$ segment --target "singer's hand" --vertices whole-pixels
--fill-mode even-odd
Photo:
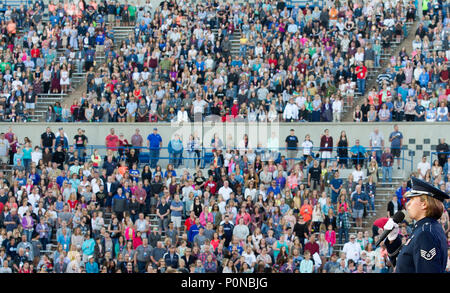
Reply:
[[[383,228],[385,230],[392,230],[388,235],[387,237],[389,241],[392,241],[396,239],[399,233],[399,228],[398,224],[394,222],[392,218],[390,218],[387,222]]]

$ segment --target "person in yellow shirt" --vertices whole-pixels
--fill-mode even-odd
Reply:
[[[243,33],[240,39],[240,49],[239,54],[240,58],[242,55],[244,58],[246,57],[247,47],[248,40],[246,36]]]
[[[95,149],[93,154],[91,156],[92,166],[95,168],[99,168],[100,164],[101,166],[101,161],[102,161],[101,157],[98,153],[98,151],[99,150]]]

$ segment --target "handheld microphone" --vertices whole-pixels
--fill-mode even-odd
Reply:
[[[396,212],[392,218],[393,221],[397,224],[401,223],[405,217],[405,215],[402,211],[398,211],[397,214]],[[389,229],[391,230],[384,230],[380,237],[378,241],[376,242],[375,247],[378,247],[380,243],[384,241],[388,235],[393,229]]]

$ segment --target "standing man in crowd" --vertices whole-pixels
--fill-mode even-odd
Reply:
[[[56,140],[56,138],[55,134],[51,131],[50,127],[47,127],[45,132],[41,135],[41,147],[43,151],[44,152],[46,148],[49,148],[51,153],[53,149],[54,149]]]
[[[382,150],[384,146],[384,139],[383,134],[379,131],[378,127],[376,127],[369,137],[369,141],[371,150],[371,152],[375,151],[376,153],[376,160],[379,164],[380,162],[381,157],[382,153]]]
[[[7,139],[6,140],[5,135],[6,134],[2,133],[0,135],[0,160],[4,169],[5,165],[9,163],[9,157],[8,153],[9,149],[9,143]]]
[[[136,156],[138,156],[139,158],[140,149],[143,145],[143,139],[138,128],[136,128],[135,133],[131,138],[131,144],[135,149]]]
[[[386,179],[390,182],[392,182],[392,170],[394,159],[394,158],[391,152],[390,153],[390,148],[385,148],[385,152],[382,154],[381,159],[382,167],[383,179],[383,183],[387,182],[386,181]]]
[[[158,164],[160,154],[160,150],[162,146],[162,139],[159,133],[158,134],[158,130],[156,127],[153,129],[153,133],[152,133],[147,137],[147,141],[150,152],[150,167],[152,168],[156,168],[157,162]]]
[[[298,141],[297,135],[296,137],[294,129],[290,129],[290,135],[286,137],[285,143],[286,141],[287,156],[289,159],[289,166],[291,169],[294,164],[294,160],[297,156],[299,139]]]
[[[366,193],[362,192],[361,185],[356,185],[355,191],[351,194],[352,204],[353,216],[355,219],[357,228],[358,227],[362,227],[362,220],[364,211],[364,207],[368,204],[368,197]]]
[[[365,90],[365,85],[367,73],[367,69],[363,64],[362,62],[359,62],[358,66],[356,67],[357,81],[358,91],[362,94],[360,95],[364,96]]]
[[[83,159],[85,155],[84,150],[85,152],[87,141],[88,143],[88,139],[85,134],[84,130],[83,130],[79,128],[78,131],[78,132],[74,137],[74,142],[75,148],[78,153],[78,156]]]
[[[110,129],[110,134],[106,136],[105,140],[105,144],[107,149],[111,149],[113,151],[117,151],[117,148],[119,144],[119,138],[115,133],[115,129],[113,128]]]
[[[418,173],[419,179],[424,179],[426,175],[426,174],[430,169],[431,171],[431,166],[429,162],[428,163],[427,158],[428,157],[424,156],[422,157],[422,161],[418,163],[417,171]]]
[[[393,156],[393,157],[397,158],[397,168],[400,169],[400,158],[401,150],[403,143],[403,136],[401,132],[399,131],[398,126],[396,123],[394,126],[394,131],[390,134],[389,139],[391,143],[391,152]]]
[[[327,160],[331,159],[332,150],[333,146],[333,139],[329,134],[329,130],[327,129],[325,129],[324,133],[321,137],[320,147],[321,155],[321,159],[327,162]]]

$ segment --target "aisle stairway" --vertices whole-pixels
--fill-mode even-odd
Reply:
[[[407,37],[402,39],[398,43],[394,37],[391,42],[389,47],[385,50],[382,49],[380,64],[380,66],[372,68],[373,69],[368,68],[368,73],[366,81],[365,92],[364,97],[361,94],[357,93],[354,100],[353,105],[344,104],[344,110],[343,121],[353,121],[352,114],[355,107],[363,103],[363,98],[366,97],[368,93],[374,85],[378,91],[378,85],[376,81],[379,74],[385,72],[387,65],[390,61],[390,58],[395,55],[398,49],[407,46],[406,42],[409,42],[408,36],[414,34],[415,24],[414,22],[406,22]]]
[[[387,207],[388,203],[391,199],[396,190],[401,184],[404,179],[403,177],[393,177],[392,183],[383,183],[380,181],[378,182],[376,190],[375,203],[375,216],[369,214],[363,221],[363,228],[355,227],[355,222],[351,221],[352,228],[350,228],[349,235],[353,233],[356,234],[360,231],[369,231],[370,238],[372,235],[372,230],[373,222],[377,219],[383,217],[387,217]],[[344,244],[340,244],[336,243],[334,247],[334,251],[338,253],[342,251]],[[336,235],[337,239],[338,242],[338,235]]]

